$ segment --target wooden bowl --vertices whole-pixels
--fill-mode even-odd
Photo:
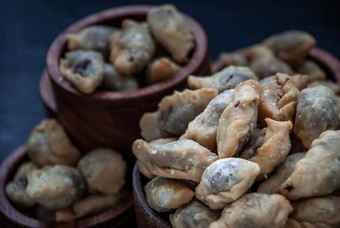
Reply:
[[[14,176],[20,164],[28,159],[25,146],[21,146],[7,157],[0,166],[0,220],[1,218],[0,226],[9,227],[56,227],[60,228],[73,227],[81,228],[100,227],[135,227],[135,220],[133,210],[133,199],[132,194],[113,208],[98,215],[68,223],[57,223],[53,224],[41,221],[30,217],[17,210],[8,199],[5,193],[5,186]]]
[[[134,91],[126,92],[119,92],[97,91],[90,95],[84,95],[77,90],[66,80],[61,80],[61,75],[59,69],[59,60],[63,55],[66,50],[66,44],[65,35],[69,33],[74,33],[89,25],[98,24],[108,25],[119,27],[123,19],[129,18],[141,21],[146,19],[146,14],[153,6],[127,6],[103,11],[89,16],[71,25],[54,40],[48,52],[47,57],[46,67],[48,75],[51,80],[57,106],[57,116],[63,126],[77,146],[84,151],[103,146],[114,148],[127,154],[128,158],[133,162],[135,159],[131,152],[131,146],[133,141],[140,137],[139,122],[140,118],[144,113],[156,110],[159,102],[164,96],[170,94],[175,90],[182,90],[186,85],[187,76],[191,74],[200,75],[210,74],[210,63],[208,53],[207,37],[202,27],[193,19],[187,15],[183,14],[193,32],[196,42],[196,46],[187,64],[173,77],[167,80]]]
[[[150,208],[145,199],[144,187],[149,180],[140,173],[138,169],[138,162],[136,162],[133,172],[133,178],[132,176],[133,186],[133,194],[135,201],[134,205],[135,209],[137,224],[138,228],[167,228],[172,227],[168,219],[167,213],[159,213]],[[335,80],[340,86],[340,61],[329,53],[319,48],[313,48],[310,53],[308,57],[315,61],[328,73],[328,77]],[[212,73],[217,72],[223,69],[225,64],[218,60],[212,63]],[[247,52],[247,48],[246,48],[235,51],[245,55]]]
[[[57,107],[55,99],[50,78],[48,76],[46,69],[44,69],[41,76],[39,84],[39,90],[42,101],[44,106],[45,112],[47,117],[52,118],[56,118],[56,113]]]

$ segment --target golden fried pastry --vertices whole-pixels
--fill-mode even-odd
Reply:
[[[291,147],[289,133],[293,126],[291,121],[279,121],[273,120],[267,117],[265,120],[267,124],[266,131],[262,146],[257,149],[255,156],[249,159],[259,165],[261,170],[257,180],[263,179],[265,177],[277,166],[284,161],[289,152]]]
[[[231,204],[225,207],[220,218],[216,221],[211,224],[209,228],[245,228],[249,227],[274,228],[280,228],[285,226],[288,216],[293,209],[288,200],[284,197],[280,195],[276,194],[271,195],[260,193],[251,193],[243,196],[239,199]]]
[[[259,79],[263,79],[263,78],[274,75],[279,72],[279,73],[283,73],[291,75],[294,73],[290,66],[284,62],[279,59],[275,57],[271,50],[264,46],[258,45],[251,48],[248,53],[248,56],[250,60],[250,64],[249,65],[251,69],[256,75]]]
[[[314,140],[309,150],[306,154],[304,158],[299,161],[295,164],[293,173],[289,177],[281,186],[279,193],[284,195],[290,200],[295,200],[297,199],[315,196],[320,196],[330,194],[340,187],[340,168],[339,164],[340,154],[340,131],[336,131],[328,130],[321,134],[318,139]]]
[[[78,50],[76,49],[90,50],[97,51],[102,53],[105,58],[108,54],[110,38],[113,33],[119,29],[117,29],[109,26],[97,25],[93,25],[84,28],[78,32],[74,34],[67,34],[65,37],[67,41],[67,46],[69,50]]]
[[[299,91],[291,77],[285,74],[278,73],[273,77],[269,77],[264,79],[260,81],[263,91],[261,95],[261,99],[259,105],[259,121],[264,124],[265,123],[264,119],[268,117],[274,120],[283,121],[287,121],[289,120],[293,122],[295,117],[296,108]]]
[[[326,80],[322,81],[313,81],[306,86],[309,88],[310,88],[318,86],[324,86],[329,88],[336,94],[340,92],[340,88],[338,84],[335,82],[331,80]]]
[[[139,23],[133,20],[129,19],[125,19],[122,23],[122,31],[114,33],[111,39],[111,44],[110,61],[117,71],[121,74],[125,75],[138,74],[142,72],[147,65],[151,60],[154,54],[155,49],[155,45],[150,33],[149,32],[147,23]]]
[[[241,152],[240,154],[240,158],[247,159],[249,159],[254,156],[258,148],[262,146],[264,139],[266,131],[266,128],[262,128],[264,129],[255,129],[254,133],[249,141]]]
[[[38,125],[33,129],[26,144],[27,152],[30,159],[39,167],[47,165],[54,165],[56,164],[69,165],[71,166],[76,164],[80,158],[81,155],[79,151],[73,146],[61,125],[54,119],[45,119]]]
[[[326,79],[326,74],[316,62],[312,60],[306,60],[301,63],[301,64],[297,66],[296,71],[301,74],[308,75],[311,82],[321,80],[321,81]]]
[[[156,175],[170,178],[192,180],[198,182],[200,181],[204,169],[210,164],[217,159],[216,155],[192,140],[182,140],[170,142],[162,145],[152,146],[142,139],[138,139],[133,144],[132,149],[134,154],[137,158],[138,162],[143,168],[139,170],[146,176]]]
[[[179,92],[175,91],[173,95],[165,96],[158,105],[158,111],[151,113],[145,113],[140,120],[139,124],[141,129],[141,134],[143,138],[149,141],[154,139],[167,137],[172,136],[179,136],[183,134],[187,128],[189,122],[193,120],[198,114],[202,112],[211,100],[217,95],[217,91],[214,89],[210,89],[205,88],[197,90],[184,90],[183,92]]]
[[[12,201],[18,205],[22,207],[30,207],[32,206],[37,202],[27,196],[26,191],[25,193],[28,183],[28,176],[33,170],[37,170],[38,169],[36,165],[31,162],[24,162],[18,169],[13,179],[13,180],[6,184],[5,191],[8,198]]]
[[[138,89],[138,83],[136,79],[134,77],[130,76],[123,76],[119,74],[111,64],[106,63],[105,66],[104,77],[100,87],[101,89],[111,91],[129,91]]]
[[[299,201],[293,201],[292,204],[294,210],[292,214],[292,218],[300,222],[307,222],[313,224],[324,224],[330,227],[340,227],[340,197],[332,196],[328,196],[319,197],[297,200]]]
[[[301,63],[305,58],[308,54],[311,49],[316,45],[316,41],[313,36],[306,32],[301,31],[297,30],[290,30],[282,33],[271,36],[262,42],[269,48],[274,52],[276,56],[289,64],[293,65],[297,65]]]
[[[284,228],[333,228],[325,224],[317,223],[313,223],[313,224],[306,222],[299,222],[294,219],[290,218],[289,217]]]
[[[214,88],[221,92],[225,90],[232,89],[236,87],[240,83],[244,81],[251,80],[258,80],[254,73],[247,67],[233,66],[229,66],[218,72],[210,76],[188,76],[188,84],[189,88],[193,89],[206,88]]]
[[[209,227],[210,224],[218,219],[219,213],[216,211],[211,210],[210,208],[206,206],[202,203],[199,201],[195,200],[183,206],[176,210],[175,214],[170,214],[169,217],[171,224],[174,228],[204,228]]]
[[[309,76],[307,75],[296,74],[296,75],[291,76],[290,80],[292,80],[295,84],[297,89],[300,91],[305,88],[306,88],[310,80]]]
[[[121,154],[111,149],[105,148],[100,148],[91,151],[84,156],[78,163],[77,168],[86,180],[87,188],[90,193],[96,193],[111,194],[118,193],[124,185],[127,166]]]
[[[161,177],[157,177],[146,183],[145,190],[146,200],[150,207],[159,212],[164,212],[168,211],[172,209],[176,209],[189,202],[195,194],[190,188],[183,184],[175,180],[165,178]]]
[[[33,170],[28,176],[28,184],[26,189],[26,193],[29,198],[48,209],[52,210],[56,210],[64,208],[72,204],[72,203],[80,198],[85,190],[85,183],[82,177],[77,170],[77,169],[70,167],[62,165],[57,165],[53,166],[47,166],[41,169],[37,170]]]
[[[180,139],[191,139],[197,142],[201,145],[207,148],[212,151],[213,151],[216,146],[216,137],[217,129],[220,117],[222,113],[226,108],[234,99],[234,89],[229,89],[231,90],[226,90],[212,99],[202,113],[195,117],[195,119],[190,122],[186,131],[185,134],[180,137]]]
[[[146,81],[148,85],[153,84],[166,79],[170,78],[176,74],[181,68],[181,66],[180,66],[175,63],[170,59],[166,57],[162,57],[157,59],[156,59],[151,63],[149,65],[146,74]]]
[[[248,65],[247,58],[245,56],[238,53],[221,53],[218,60],[222,62],[224,66],[246,66]]]
[[[294,130],[296,137],[300,139],[305,147],[309,149],[313,140],[318,138],[321,133],[329,129],[330,130],[335,129],[337,121],[339,114],[339,106],[336,95],[329,88],[322,86],[319,86],[311,88],[307,88],[301,91],[298,98],[297,105],[296,115],[295,119]]]
[[[272,174],[269,178],[260,184],[256,192],[260,192],[270,194],[277,193],[277,192],[280,188],[281,184],[286,181],[291,174],[292,174],[295,164],[304,157],[306,153],[301,152],[303,153],[297,153],[287,156],[283,163],[280,164]]]
[[[195,194],[197,199],[198,199],[207,205],[212,209],[222,209],[228,204],[233,202],[243,195],[250,187],[253,183],[255,179],[260,172],[260,167],[255,163],[244,159],[238,158],[223,158],[225,159],[220,159],[214,162],[207,167],[203,173],[200,183],[196,189]]]
[[[188,56],[190,52],[195,46],[194,39],[193,35],[188,24],[182,15],[180,14],[175,6],[168,4],[157,7],[154,7],[148,11],[147,16],[147,22],[149,26],[150,30],[152,34],[155,38],[170,54],[175,61],[180,64],[184,63],[188,61]]]
[[[233,102],[224,110],[221,116],[217,130],[217,149],[219,158],[231,157],[241,151],[244,145],[248,142],[250,138],[253,134],[256,128],[256,124],[258,111],[258,104],[262,92],[262,88],[257,82],[252,80],[248,80],[239,84],[235,89],[234,94],[235,97]]]
[[[87,94],[92,93],[101,83],[103,79],[104,75],[104,66],[105,62],[101,54],[94,51],[89,51],[78,50],[66,52],[65,57],[60,60],[59,70],[60,70],[62,76],[67,80],[81,92]]]

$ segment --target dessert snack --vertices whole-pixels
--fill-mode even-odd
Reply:
[[[248,55],[248,57],[250,60],[249,66],[251,69],[259,79],[262,79],[269,76],[274,75],[279,72],[291,75],[292,74],[294,73],[290,66],[281,60],[275,57],[271,50],[267,48],[264,46],[259,45],[254,47],[253,47],[249,50]]]
[[[302,62],[305,58],[309,52],[316,44],[316,42],[313,36],[306,32],[301,31],[297,30],[290,30],[280,33],[281,34],[276,34],[266,39],[263,43],[265,45],[272,50],[275,54],[277,56],[284,61],[292,65],[296,65]]]
[[[100,86],[103,90],[114,91],[129,91],[138,89],[138,83],[136,79],[134,77],[130,76],[123,76],[119,74],[111,64],[106,63],[105,65],[104,76],[103,80]]]
[[[59,69],[62,75],[66,79],[79,90],[83,93],[88,94],[92,93],[101,83],[103,79],[104,73],[104,60],[101,54],[97,52],[91,51],[75,50],[77,51],[71,51],[66,53],[64,59],[63,57],[60,61]]]
[[[249,159],[254,156],[258,148],[262,146],[266,132],[266,128],[262,128],[262,129],[257,128],[254,132],[253,136],[251,138],[244,148],[241,152],[240,154],[240,158],[247,159]]]
[[[186,131],[179,139],[191,139],[197,142],[201,145],[207,148],[212,151],[216,148],[216,137],[217,129],[220,117],[222,113],[226,108],[234,99],[234,89],[229,89],[231,90],[226,90],[215,97],[209,103],[202,113],[196,116],[195,119],[190,122]]]
[[[206,206],[202,203],[200,201],[194,200],[178,209],[176,211],[174,214],[170,214],[169,218],[171,223],[174,228],[204,228],[209,227],[209,225],[213,222],[218,219],[219,213],[210,209],[210,208]]]
[[[149,25],[151,33],[155,37],[156,41],[163,45],[165,49],[169,52],[174,60],[178,63],[184,63],[188,61],[188,57],[189,53],[195,46],[194,39],[188,24],[183,17],[178,11],[175,6],[168,4],[157,7],[155,7],[148,12],[147,17],[147,21]]]
[[[307,88],[301,91],[298,98],[294,129],[295,135],[302,141],[303,145],[307,148],[311,148],[312,141],[318,138],[321,133],[329,129],[330,130],[335,129],[337,120],[339,115],[339,106],[336,95],[329,88],[322,86],[319,86],[311,88]]]
[[[29,198],[35,201],[39,204],[49,209],[54,210],[60,209],[66,207],[70,205],[76,200],[80,198],[84,192],[85,188],[85,184],[83,178],[75,168],[70,167],[62,165],[56,165],[54,166],[48,166],[38,170],[33,170],[28,177],[28,184],[26,189],[26,193]]]
[[[85,155],[78,163],[77,168],[84,178],[85,178],[88,191],[91,193],[95,193],[110,194],[118,193],[121,189],[125,182],[126,168],[126,162],[123,160],[122,155],[115,151],[107,148],[100,148],[92,151]]]
[[[214,89],[210,89],[204,88],[199,90],[184,90],[184,92],[176,92],[172,95],[164,97],[158,105],[158,111],[151,113],[145,113],[140,120],[139,124],[141,129],[141,134],[143,138],[149,141],[155,139],[167,137],[172,136],[178,136],[182,135],[185,131],[190,121],[192,121],[198,114],[202,112],[211,100],[217,95],[217,91]]]
[[[223,158],[225,159],[220,159],[214,162],[207,167],[204,172],[200,183],[195,191],[197,200],[198,199],[207,205],[212,209],[222,209],[229,204],[233,202],[243,195],[249,188],[253,183],[255,179],[260,172],[260,167],[255,163],[244,159],[236,158]]]
[[[232,228],[246,227],[250,227],[256,224],[256,227],[270,228],[283,227],[285,224],[289,214],[293,209],[288,200],[284,197],[280,195],[276,194],[271,195],[260,193],[251,193],[243,196],[239,199],[233,203],[224,208],[221,217],[210,225],[210,228],[221,228],[225,227]]]
[[[151,63],[149,65],[146,74],[146,81],[149,85],[169,78],[176,74],[181,68],[181,66],[180,66],[175,63],[170,59],[166,57],[162,57],[157,59],[156,59]]]
[[[47,165],[53,165],[57,164],[66,165],[75,165],[79,160],[81,155],[78,149],[74,147],[68,138],[65,131],[58,122],[54,119],[45,119],[40,124],[35,127],[30,135],[28,140],[26,144],[28,156],[37,166],[41,167]]]
[[[301,74],[308,75],[310,79],[311,82],[316,81],[322,81],[326,79],[326,74],[317,63],[312,60],[304,60],[296,69],[296,71]]]
[[[149,26],[145,23],[139,23],[133,20],[129,19],[125,19],[122,23],[122,31],[113,35],[111,42],[110,60],[113,65],[118,72],[125,75],[138,74],[142,72],[144,68],[152,58],[155,50],[155,45],[147,26]]]
[[[295,164],[304,157],[306,153],[302,152],[293,154],[287,156],[283,163],[280,164],[267,180],[263,181],[259,186],[256,192],[260,192],[270,194],[277,193],[280,188],[281,184],[286,181],[291,174],[292,174]]]
[[[84,28],[78,32],[74,34],[67,34],[65,37],[67,41],[67,46],[69,50],[77,50],[79,49],[96,51],[102,53],[104,57],[108,55],[108,49],[111,35],[116,31],[118,31],[118,29],[113,27],[101,25],[92,25],[94,26],[89,26]]]
[[[31,162],[25,162],[20,166],[15,175],[12,181],[9,182],[6,186],[5,190],[7,195],[10,199],[10,200],[21,207],[29,207],[33,206],[36,202],[36,201],[28,197],[26,193],[26,189],[28,184],[28,177],[33,170],[37,170],[38,169],[36,165]]]
[[[250,137],[253,133],[256,128],[256,124],[258,111],[258,103],[262,92],[262,88],[257,82],[252,80],[248,80],[239,84],[235,89],[234,94],[235,97],[233,102],[224,110],[221,116],[217,130],[217,137],[216,135],[218,157],[221,158],[230,157],[238,154],[242,149],[245,144],[249,141]],[[232,133],[235,131],[239,132],[236,134]]]
[[[153,146],[141,139],[134,141],[132,149],[135,156],[137,157],[140,170],[145,176],[150,177],[154,175],[170,178],[192,180],[198,182],[200,181],[203,171],[207,166],[217,159],[216,155],[192,140],[179,140],[156,146]]]
[[[241,67],[229,66],[218,72],[214,74],[209,77],[205,76],[201,77],[193,76],[189,76],[188,80],[188,84],[189,88],[193,89],[208,88],[212,88],[216,89],[220,92],[226,90],[235,88],[239,83],[249,80],[253,80],[257,81],[258,80],[255,74],[247,67]]]
[[[340,187],[340,168],[339,164],[340,150],[340,130],[336,131],[329,130],[322,133],[319,138],[313,141],[311,148],[302,159],[295,164],[293,172],[285,182],[280,187],[279,193],[285,196],[290,200],[296,200],[302,198],[326,195],[331,193]]]
[[[247,66],[248,64],[247,58],[243,55],[236,53],[221,53],[219,57],[219,61],[221,61],[224,65],[225,66]]]
[[[151,208],[159,212],[163,212],[168,211],[172,209],[176,209],[187,203],[191,200],[195,193],[191,189],[185,185],[175,180],[169,179],[158,176],[153,179],[147,183],[145,187],[146,199]]]

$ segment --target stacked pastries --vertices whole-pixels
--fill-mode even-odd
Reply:
[[[340,227],[340,220],[337,216],[340,212],[340,198],[335,194],[340,187],[340,168],[339,164],[340,150],[339,109],[338,98],[332,89],[324,85],[325,74],[316,64],[308,74],[294,74],[303,65],[310,65],[305,58],[315,43],[315,39],[309,34],[298,31],[289,31],[269,38],[259,45],[253,46],[245,57],[234,53],[224,56],[232,65],[209,77],[202,78],[193,76],[188,77],[189,90],[178,92],[164,98],[159,104],[157,112],[145,114],[140,121],[142,139],[136,140],[133,145],[133,151],[138,160],[138,166],[141,173],[151,179],[145,187],[146,198],[149,205],[158,212],[170,212],[169,220],[174,227],[317,227]],[[274,63],[278,63],[278,68],[271,72]]]

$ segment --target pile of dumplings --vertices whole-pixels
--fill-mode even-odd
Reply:
[[[139,170],[145,176],[150,179],[144,188],[147,202],[152,209],[158,212],[169,213],[169,219],[173,227],[186,227],[235,228],[250,227],[273,228],[340,227],[340,122],[338,98],[334,91],[339,89],[335,83],[325,83],[326,76],[320,67],[306,58],[309,52],[315,45],[315,40],[310,34],[299,31],[288,31],[268,38],[263,43],[251,47],[246,56],[233,53],[221,55],[230,64],[221,71],[206,77],[189,76],[188,81],[189,89],[167,96],[159,103],[157,112],[143,114],[140,123],[142,139],[136,140],[133,144],[133,153],[137,157]]]
[[[193,34],[187,22],[177,9],[172,5],[164,5],[152,8],[147,14],[146,22],[138,22],[129,18],[122,20],[121,29],[102,25],[95,25],[87,27],[75,34],[70,34],[66,35],[67,45],[68,50],[60,61],[59,67],[62,77],[67,80],[82,93],[89,94],[93,93],[96,89],[110,91],[128,91],[135,90],[141,87],[153,84],[169,78],[175,75],[189,59],[191,53],[195,46],[195,42]]]
[[[7,197],[20,209],[28,215],[40,220],[48,222],[70,222],[80,218],[91,216],[95,215],[111,208],[126,197],[126,193],[122,190],[125,182],[126,170],[126,163],[121,155],[117,152],[108,148],[99,148],[91,151],[82,157],[80,152],[70,141],[61,125],[54,119],[46,119],[34,128],[26,144],[27,153],[30,160],[21,164],[12,180],[7,184],[5,189]]]

